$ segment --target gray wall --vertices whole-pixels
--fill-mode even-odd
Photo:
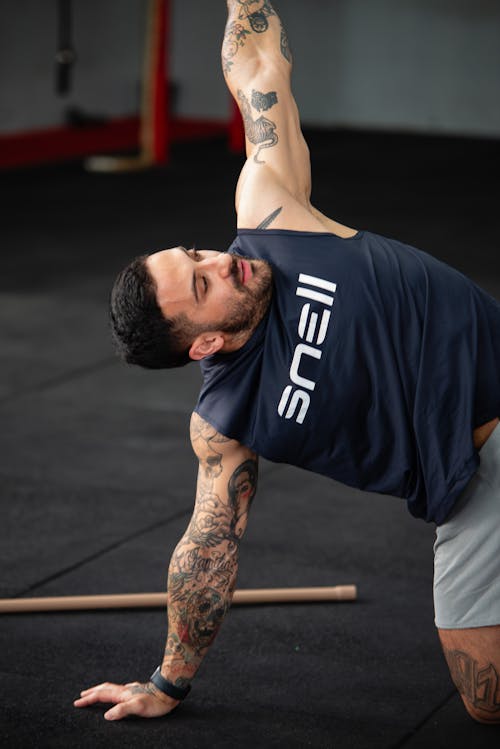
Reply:
[[[384,128],[494,136],[500,136],[500,1],[494,0],[277,0],[276,4],[287,26],[295,57],[294,89],[305,124]],[[75,105],[90,113],[119,117],[137,112],[147,0],[74,0],[75,38],[79,59],[75,72],[73,93],[68,99],[57,99],[53,85],[53,61],[56,33],[55,0],[0,0],[0,132],[48,127],[63,123],[65,106]],[[219,66],[219,50],[225,15],[225,3],[199,0],[174,0],[171,66],[178,89],[178,114],[223,119],[229,110],[228,99]]]
[[[308,0],[307,7],[311,33],[304,35],[297,2],[290,9],[290,35],[294,39],[297,61],[296,86],[308,121],[324,124],[332,122],[337,124],[500,135],[500,2],[496,0],[339,0],[335,2]],[[322,32],[315,38],[316,28]]]
[[[120,116],[134,113],[138,108],[142,50],[145,27],[146,0],[73,0],[74,38],[78,59],[73,78],[74,83],[72,95],[63,99],[57,97],[54,91],[54,59],[56,48],[56,0],[0,0],[0,131],[5,132],[58,126],[64,122],[64,111],[67,106],[77,106],[91,113]]]

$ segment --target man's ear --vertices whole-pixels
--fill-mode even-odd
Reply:
[[[207,332],[201,334],[196,337],[191,346],[189,351],[189,355],[192,360],[198,361],[218,352],[224,345],[225,341],[222,334],[215,332]]]

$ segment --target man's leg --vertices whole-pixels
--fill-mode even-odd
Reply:
[[[478,722],[492,724],[500,724],[500,625],[494,626],[463,629],[438,629],[439,635],[452,678],[461,696],[468,713]]]
[[[435,621],[451,675],[467,710],[474,719],[484,723],[500,723],[500,427],[497,427],[480,451],[480,467],[464,492],[450,518],[436,529],[434,584]]]

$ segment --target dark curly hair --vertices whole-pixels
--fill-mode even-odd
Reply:
[[[112,290],[110,300],[110,321],[112,334],[117,352],[125,362],[151,369],[171,368],[183,366],[191,361],[189,354],[189,322],[184,315],[169,319],[164,316],[156,298],[156,285],[146,266],[147,254],[136,258],[119,273]]]

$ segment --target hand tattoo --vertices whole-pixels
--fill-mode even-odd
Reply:
[[[158,696],[158,691],[152,683],[149,682],[145,684],[135,684],[127,689],[134,695],[142,694],[154,696]]]

